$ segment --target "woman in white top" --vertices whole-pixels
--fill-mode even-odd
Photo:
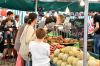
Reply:
[[[37,22],[37,14],[33,13],[30,13],[29,16],[29,25],[26,25],[20,39],[21,45],[19,51],[19,55],[25,60],[27,60],[29,49],[29,43],[30,41],[34,41],[36,39],[35,34],[34,26]]]

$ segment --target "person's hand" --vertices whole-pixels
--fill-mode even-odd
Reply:
[[[17,31],[19,29],[17,26]]]
[[[4,27],[7,28],[6,24]]]
[[[92,33],[88,33],[91,35],[93,35],[93,32],[90,32]]]
[[[10,29],[8,30],[12,32],[14,30],[12,28],[8,28]]]
[[[11,34],[10,33],[10,31],[7,31],[7,35]]]

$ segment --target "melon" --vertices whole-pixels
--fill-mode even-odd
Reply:
[[[73,64],[72,63],[75,57],[71,56],[69,57],[68,57],[67,61],[69,64]]]
[[[88,66],[99,66],[99,63],[94,60],[89,60],[88,62]]]
[[[54,52],[54,56],[57,57],[58,57],[59,53],[60,55],[60,50],[58,49],[57,48]]]
[[[65,53],[67,53],[68,55],[69,51],[70,51],[74,48],[72,46],[68,46],[66,47],[65,48]]]
[[[83,52],[80,52],[78,56],[79,60],[83,60]],[[90,59],[90,55],[87,51],[87,61]]]
[[[76,63],[80,60],[78,58],[74,58],[73,62],[72,60],[72,65],[75,66],[76,66]]]
[[[95,58],[94,57],[90,57],[89,61],[90,60],[95,60]]]
[[[61,60],[62,60],[62,58],[64,54],[65,53],[61,53],[58,55],[58,59]]]
[[[54,57],[53,62],[55,64],[57,64],[58,58],[59,57]]]
[[[63,62],[66,62],[69,56],[68,54],[64,54],[62,58]]]
[[[51,56],[50,54],[50,60],[53,61],[54,55],[53,53]]]
[[[67,62],[63,62],[62,61],[61,66],[66,66],[67,64]]]
[[[98,59],[94,60],[99,63],[99,66],[100,66],[100,60],[96,60]]]
[[[79,55],[79,51],[69,51],[69,55],[71,56],[75,56],[75,57]]]
[[[83,66],[83,60],[79,60],[76,64],[76,66]]]
[[[61,64],[63,61],[62,60],[58,60],[57,62],[57,66],[61,66]]]
[[[78,56],[80,52],[78,51],[74,51],[74,56],[77,57]]]

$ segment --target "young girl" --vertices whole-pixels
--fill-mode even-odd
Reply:
[[[10,28],[14,25],[11,23],[11,20],[7,19],[5,20],[6,24],[5,22],[5,28]],[[4,38],[5,42],[4,45],[7,45],[7,35],[8,37],[7,32],[6,30],[4,33]],[[13,35],[11,31],[10,32],[11,45],[15,45],[13,43]]]

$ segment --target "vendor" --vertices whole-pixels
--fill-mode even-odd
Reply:
[[[63,25],[63,24],[65,20],[65,19],[64,15],[60,14],[57,16],[57,20],[56,25]],[[66,33],[62,31],[60,31],[60,36],[62,33],[62,37],[65,38],[66,38]]]
[[[60,25],[60,24],[64,23],[65,18],[64,15],[60,14],[57,16],[57,18],[56,25]]]
[[[93,18],[94,18],[95,29],[93,30],[94,31],[89,34],[93,35],[93,33],[95,37],[94,46],[94,52],[99,55],[100,53],[99,54],[100,49],[99,51],[100,47],[100,15],[97,14],[92,12],[89,12],[89,15]]]
[[[50,16],[46,18],[45,24],[45,28],[49,29],[48,30],[48,32],[51,32],[53,28],[56,24],[55,21],[54,23],[55,18],[56,17]]]

